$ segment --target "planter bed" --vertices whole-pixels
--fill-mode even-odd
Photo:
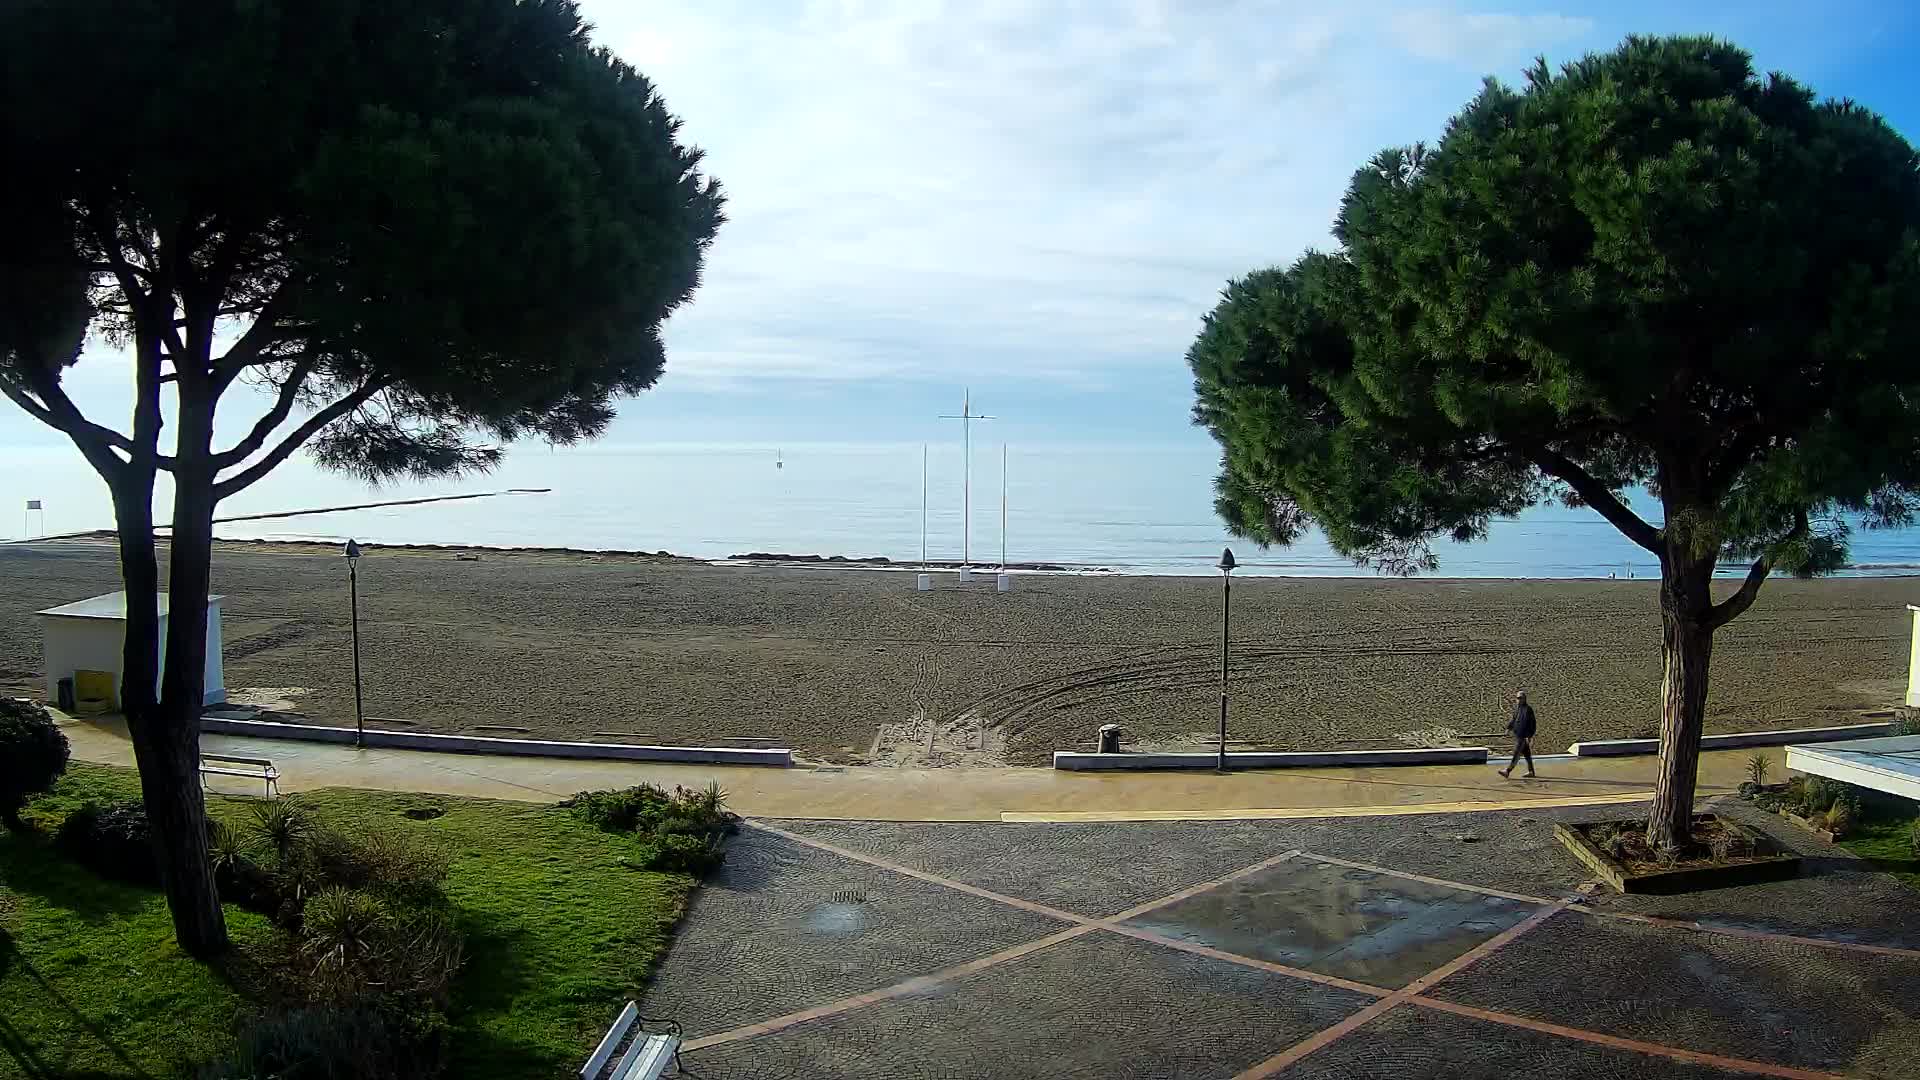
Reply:
[[[1800,856],[1785,851],[1772,839],[1730,819],[1708,814],[1694,815],[1694,830],[1723,830],[1739,834],[1746,842],[1749,852],[1718,863],[1708,858],[1684,859],[1669,868],[1642,862],[1623,864],[1598,845],[1589,835],[1602,827],[1642,828],[1642,822],[1591,822],[1554,825],[1556,839],[1609,886],[1622,893],[1673,893],[1756,883],[1796,877],[1799,872]]]

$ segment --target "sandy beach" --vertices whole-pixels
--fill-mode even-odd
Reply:
[[[1190,578],[1024,575],[1008,595],[942,575],[934,592],[915,593],[910,574],[800,566],[722,566],[651,556],[373,549],[360,565],[366,712],[416,730],[678,743],[765,739],[818,761],[975,766],[1043,763],[1054,748],[1089,745],[1099,724],[1122,723],[1130,746],[1197,747],[1217,718],[1220,582]],[[1234,581],[1231,738],[1267,748],[1395,746],[1496,740],[1510,689],[1524,685],[1540,710],[1543,751],[1579,739],[1649,734],[1655,725],[1659,676],[1657,586],[1651,581],[1504,581],[1243,578]],[[1709,731],[1846,722],[1897,702],[1904,688],[1909,602],[1920,603],[1920,578],[1770,581],[1756,607],[1717,636]],[[225,600],[226,682],[232,698],[297,711],[320,723],[353,723],[346,565],[331,548],[220,544],[214,579]],[[39,693],[41,663],[36,610],[119,588],[113,549],[102,542],[0,547],[0,692]]]

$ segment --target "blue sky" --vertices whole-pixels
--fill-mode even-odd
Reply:
[[[621,441],[919,440],[943,433],[933,414],[951,411],[968,384],[978,405],[1002,417],[991,437],[1019,442],[1193,442],[1183,351],[1226,279],[1323,245],[1348,173],[1380,147],[1432,138],[1488,73],[1512,80],[1536,53],[1556,62],[1612,45],[1629,32],[1708,32],[1728,37],[1828,96],[1852,96],[1920,136],[1920,92],[1909,73],[1920,13],[1901,3],[1325,4],[1152,0],[765,3],[586,0],[598,38],[654,78],[731,196],[730,212],[696,301],[668,324],[669,368],[658,389],[624,405],[610,438]],[[107,421],[123,416],[124,363],[104,348],[70,376],[74,394]],[[0,410],[0,447],[56,439],[8,407]]]

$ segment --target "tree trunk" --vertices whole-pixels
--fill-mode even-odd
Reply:
[[[1710,588],[1714,559],[1695,557],[1684,551],[1670,550],[1663,556],[1661,600],[1663,636],[1662,718],[1659,769],[1648,829],[1649,841],[1658,849],[1673,849],[1684,845],[1692,833],[1690,827],[1708,687],[1713,630],[1708,622],[1712,601]]]
[[[170,611],[157,723],[149,727],[149,752],[162,768],[153,772],[142,762],[143,789],[160,854],[162,876],[180,945],[188,952],[204,958],[225,950],[228,938],[208,852],[203,792],[198,776],[200,723],[204,694],[213,507],[211,453],[212,404],[183,391],[181,395],[169,577]]]

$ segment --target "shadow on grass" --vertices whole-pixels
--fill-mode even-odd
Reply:
[[[14,833],[0,844],[0,875],[11,890],[68,911],[87,923],[131,915],[148,903],[154,893],[136,886],[106,879],[65,859],[43,835]]]
[[[457,1023],[462,1014],[507,1011],[517,997],[534,983],[532,967],[524,958],[532,936],[517,924],[492,913],[467,910],[462,912],[457,925],[464,938],[465,962],[457,983],[453,1009]]]
[[[91,1035],[125,1067],[125,1071],[112,1073],[96,1070],[73,1070],[66,1068],[64,1060],[52,1063],[6,1016],[0,1016],[0,1054],[12,1060],[30,1080],[96,1080],[109,1077],[121,1080],[128,1076],[146,1078],[151,1076],[130,1057],[113,1035],[75,1007],[20,953],[9,935],[0,930],[0,979],[18,972],[36,985],[38,996],[69,1016],[74,1024]]]

